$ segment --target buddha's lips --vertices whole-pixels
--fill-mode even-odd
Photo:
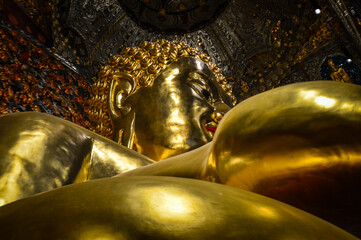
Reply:
[[[205,126],[207,130],[213,133],[213,135],[216,131],[217,127],[213,127]]]

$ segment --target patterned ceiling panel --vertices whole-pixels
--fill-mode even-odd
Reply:
[[[326,0],[313,1],[299,0],[285,0],[281,1],[265,0],[260,1],[242,0],[233,0],[215,22],[199,30],[184,34],[163,34],[146,30],[133,21],[124,11],[117,0],[98,1],[94,0],[57,0],[54,5],[53,22],[53,33],[55,37],[55,51],[70,61],[78,65],[80,72],[89,77],[95,77],[100,65],[106,64],[110,55],[115,55],[126,47],[137,45],[144,41],[154,41],[160,39],[183,41],[192,47],[196,47],[202,52],[207,53],[229,79],[238,100],[239,101],[266,90],[288,83],[321,79],[326,75],[321,73],[321,66],[329,56],[342,56],[352,60],[356,67],[361,65],[357,45],[332,5]],[[332,69],[339,78],[333,78],[339,81],[343,81],[349,77],[344,69],[343,64],[339,63]],[[355,82],[354,76],[349,80]],[[327,79],[332,79],[329,73]],[[65,11],[60,9],[70,9]]]
[[[167,33],[183,33],[193,31],[207,25],[216,19],[228,4],[230,0],[166,0],[118,0],[123,8],[132,19],[145,29]]]

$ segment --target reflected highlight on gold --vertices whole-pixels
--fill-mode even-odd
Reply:
[[[338,101],[332,98],[320,95],[320,94],[318,91],[310,90],[307,91],[300,91],[300,96],[309,101],[313,101],[318,105],[321,107],[329,108],[333,107],[336,103]]]
[[[329,98],[320,96],[320,97],[315,98],[315,103],[319,105],[320,106],[327,108],[330,108],[334,106],[336,102],[336,100]]]
[[[176,68],[174,69],[170,72],[168,77],[165,78],[165,84],[170,84],[175,77],[180,73],[179,68]]]
[[[198,211],[198,206],[202,204],[202,200],[199,197],[190,195],[185,190],[172,187],[164,187],[149,187],[145,189],[135,189],[130,191],[129,196],[133,199],[138,199],[138,204],[130,204],[130,207],[136,207],[131,210],[137,211],[138,205],[144,205],[148,209],[147,214],[142,217],[147,218],[157,221],[157,224],[164,224],[168,225],[171,221],[172,224],[186,224],[188,227],[194,223],[193,227],[198,224],[202,217],[202,211]]]
[[[269,207],[256,207],[255,209],[257,213],[258,214],[266,218],[277,220],[280,216],[278,216],[277,211],[276,211],[273,209]]]

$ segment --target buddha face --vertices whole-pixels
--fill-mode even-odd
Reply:
[[[203,145],[211,140],[218,122],[223,114],[230,109],[231,103],[230,99],[218,84],[213,73],[203,61],[193,57],[184,57],[177,61],[172,63],[157,76],[152,86],[139,89],[133,93],[130,93],[125,99],[121,100],[122,104],[123,117],[118,122],[114,121],[115,132],[120,134],[116,135],[116,138],[122,138],[122,143],[155,160],[161,160],[193,149]],[[116,90],[113,94],[117,94]]]

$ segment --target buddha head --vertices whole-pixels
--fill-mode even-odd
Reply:
[[[181,42],[171,42],[163,40],[151,43],[145,42],[137,47],[126,48],[119,56],[113,56],[108,65],[102,68],[92,91],[90,118],[94,124],[93,130],[98,133],[155,160],[161,160],[199,147],[212,140],[213,134],[221,118],[230,108],[234,101],[231,95],[231,87],[215,65],[211,64],[209,58]]]

